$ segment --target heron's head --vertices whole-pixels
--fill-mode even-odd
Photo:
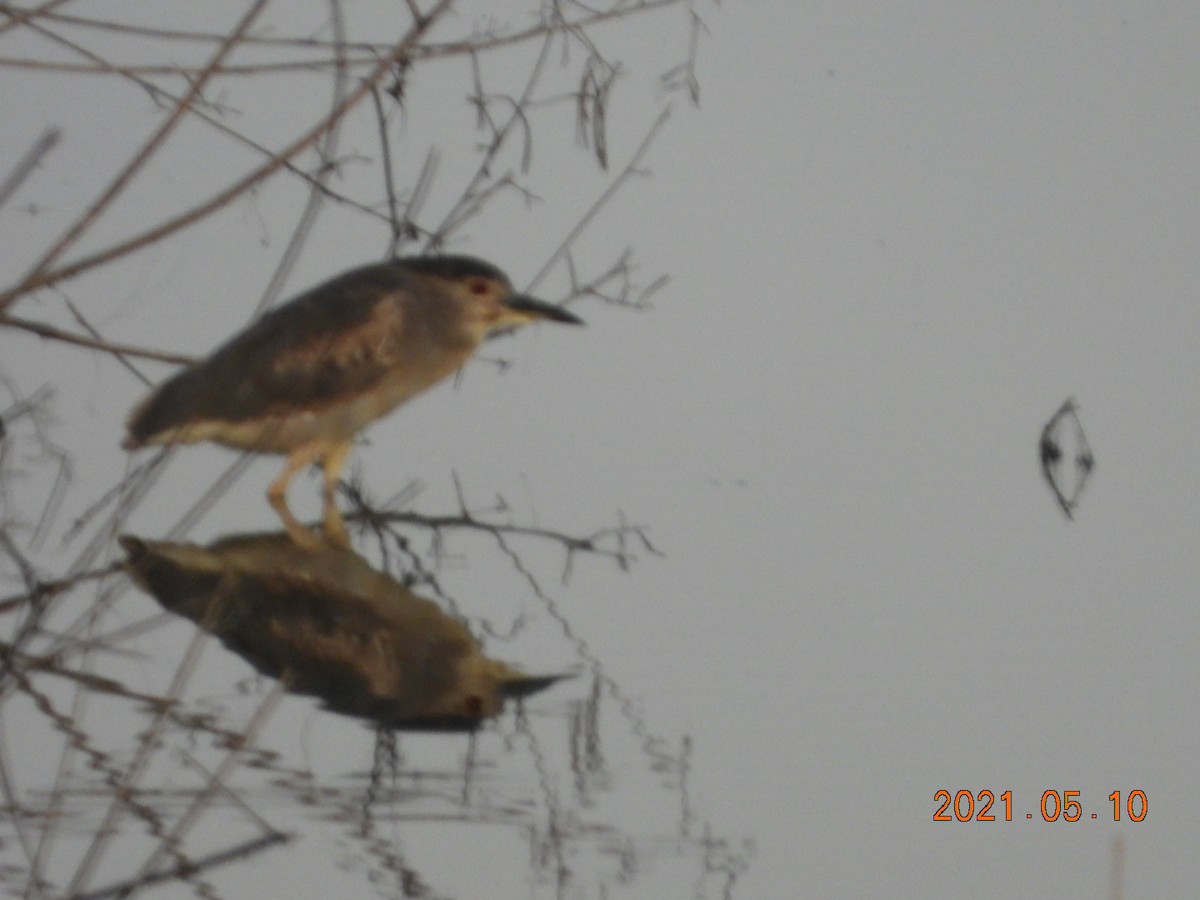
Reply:
[[[539,676],[529,676],[504,662],[487,658],[475,647],[456,661],[454,683],[436,697],[432,697],[421,712],[420,719],[432,726],[441,722],[440,727],[475,727],[484,719],[497,715],[502,711],[507,700],[524,698],[543,690],[564,679],[574,677],[574,673]]]
[[[437,282],[441,290],[453,298],[455,307],[472,331],[479,331],[479,338],[493,332],[512,328],[540,320],[546,320],[569,324],[583,324],[581,319],[559,306],[516,292],[507,276],[495,266],[478,259],[463,256],[411,257],[402,262],[418,276]]]

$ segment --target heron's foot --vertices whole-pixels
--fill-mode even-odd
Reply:
[[[273,489],[268,494],[268,499],[270,504],[280,518],[288,535],[296,545],[306,550],[316,550],[322,545],[321,537],[311,529],[303,525],[292,513],[283,494]]]
[[[347,548],[351,546],[349,534],[344,520],[341,513],[336,504],[331,502],[325,505],[323,527],[325,539],[330,543],[339,547]]]
[[[319,533],[303,525],[295,519],[283,521],[289,537],[297,546],[306,551],[318,551],[324,546],[324,541]]]

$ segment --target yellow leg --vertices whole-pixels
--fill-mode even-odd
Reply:
[[[324,503],[324,529],[328,539],[343,546],[349,546],[349,539],[344,521],[336,503],[336,493],[339,475],[351,450],[351,443],[347,441],[334,445],[323,455],[324,487],[323,497]]]
[[[309,548],[314,547],[318,542],[316,536],[299,522],[289,508],[286,499],[286,493],[291,480],[298,471],[315,462],[321,457],[321,447],[317,445],[307,445],[297,449],[288,458],[281,474],[270,486],[267,494],[269,503],[281,518],[288,533],[296,543]]]

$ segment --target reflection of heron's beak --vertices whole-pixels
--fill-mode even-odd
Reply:
[[[574,673],[543,676],[517,676],[504,680],[499,687],[501,693],[507,698],[523,698],[543,690],[562,680],[577,677]]]
[[[504,305],[513,310],[527,314],[531,316],[567,324],[584,324],[582,320],[561,307],[521,294],[514,294],[504,301]]]
[[[127,553],[131,561],[135,562],[148,552],[144,541],[131,535],[118,535],[118,542]]]

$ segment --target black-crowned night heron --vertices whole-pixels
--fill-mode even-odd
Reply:
[[[304,548],[282,533],[225,537],[207,547],[145,540],[125,535],[119,541],[128,554],[125,566],[132,578],[168,610],[191,619],[264,674],[280,679],[291,692],[318,697],[328,709],[398,729],[473,729],[502,710],[507,699],[528,696],[569,675],[528,676],[504,662],[486,657],[479,643],[463,624],[385,573],[375,570],[354,551],[323,540]]]
[[[461,255],[397,259],[348,271],[267,313],[209,356],[170,378],[132,410],[124,448],[210,440],[235,448],[288,455],[282,474],[269,487],[268,498],[294,536],[304,531],[287,507],[286,492],[293,475],[307,465],[319,463],[324,470],[324,522],[329,534],[345,534],[335,501],[337,479],[357,431],[458,370],[490,333],[542,319],[581,325],[580,319],[559,307],[514,292],[511,282],[499,269],[483,261]]]

